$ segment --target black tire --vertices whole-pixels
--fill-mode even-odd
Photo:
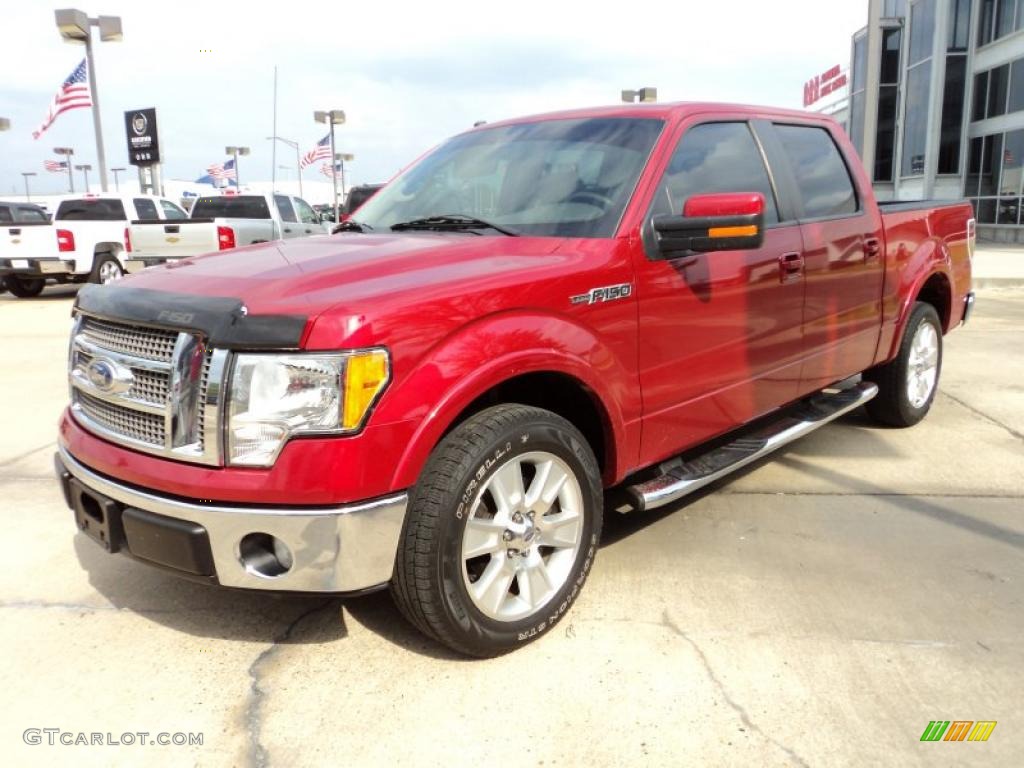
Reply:
[[[391,595],[405,617],[420,631],[461,654],[486,658],[516,649],[550,630],[571,606],[586,580],[598,546],[602,523],[603,495],[600,472],[594,453],[580,432],[571,423],[551,412],[521,405],[501,405],[482,411],[454,429],[437,445],[411,494],[391,587]],[[517,457],[540,452],[551,454],[562,462],[579,487],[583,518],[574,559],[561,586],[532,613],[518,620],[495,619],[480,611],[469,594],[462,555],[463,536],[479,489],[486,488],[498,470]],[[519,596],[519,575],[510,589]],[[536,551],[546,550],[538,535]],[[532,487],[523,480],[527,492]]]
[[[89,283],[104,283],[103,273],[105,269],[116,270],[118,279],[124,276],[123,268],[116,256],[106,253],[97,253],[94,257],[93,267],[89,277]]]
[[[869,416],[885,425],[903,428],[917,424],[926,416],[931,407],[938,390],[942,363],[942,326],[937,312],[932,305],[917,301],[912,308],[897,355],[893,360],[865,373],[865,378],[877,384],[880,392],[866,406]],[[909,399],[907,382],[913,344],[916,335],[923,324],[930,324],[935,331],[937,342],[937,364],[934,384],[929,395],[923,403],[916,405]]]
[[[43,290],[46,282],[44,278],[25,278],[14,275],[8,275],[5,280],[5,285],[8,291],[14,296],[20,298],[30,298],[38,296]]]

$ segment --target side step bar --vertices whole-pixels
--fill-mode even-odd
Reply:
[[[829,390],[818,394],[770,425],[688,461],[678,461],[655,479],[625,487],[631,505],[638,511],[651,510],[670,504],[814,431],[871,400],[878,392],[877,385],[863,381],[852,388],[837,391]]]

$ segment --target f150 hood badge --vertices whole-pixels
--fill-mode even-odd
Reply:
[[[584,294],[571,297],[571,302],[574,306],[582,304],[589,305],[627,298],[632,295],[632,285],[628,283],[598,288],[594,288]]]

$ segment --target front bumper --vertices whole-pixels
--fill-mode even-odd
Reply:
[[[74,273],[75,265],[74,261],[55,258],[30,258],[28,259],[0,259],[0,276],[13,275],[21,277],[30,278],[68,276]]]
[[[127,550],[128,554],[178,572],[229,587],[276,591],[343,593],[365,591],[390,581],[407,505],[407,493],[333,508],[311,507],[285,508],[220,505],[213,502],[189,501],[156,494],[116,482],[85,467],[62,446],[54,459],[66,500],[80,522],[95,522],[104,529],[103,543],[110,551]],[[265,565],[269,554],[251,543],[276,539],[285,545],[289,557],[282,560],[290,567],[273,576]],[[93,520],[82,518],[84,510]]]

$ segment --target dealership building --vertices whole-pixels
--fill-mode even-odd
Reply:
[[[869,0],[868,25],[853,36],[849,74],[849,103],[845,113],[847,129],[873,179],[877,196],[882,200],[949,199],[967,197],[975,206],[980,236],[1007,242],[1024,242],[1024,216],[1022,212],[1024,153],[1024,0]]]

